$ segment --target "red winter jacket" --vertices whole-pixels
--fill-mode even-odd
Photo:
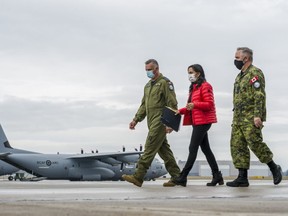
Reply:
[[[186,107],[179,109],[180,114],[183,115],[184,113],[183,125],[201,125],[205,124],[216,123],[217,121],[215,105],[214,100],[213,89],[211,85],[207,82],[203,82],[201,86],[197,87],[198,84],[194,84],[193,87],[192,91],[189,96],[192,104],[193,103],[194,103],[194,107],[193,109],[189,111]]]

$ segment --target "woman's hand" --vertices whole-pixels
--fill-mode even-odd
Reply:
[[[194,107],[194,103],[187,103],[186,107],[187,109],[188,110],[192,110]]]

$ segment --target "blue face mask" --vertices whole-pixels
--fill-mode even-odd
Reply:
[[[147,77],[151,79],[152,79],[156,76],[155,75],[152,70],[146,71],[147,73]]]

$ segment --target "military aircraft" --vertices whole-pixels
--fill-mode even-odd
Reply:
[[[9,164],[5,163],[5,162],[0,160],[0,176],[5,175],[10,175],[18,171],[19,171],[19,169]]]
[[[135,171],[136,163],[142,152],[141,151],[125,152],[99,153],[71,154],[45,154],[12,148],[0,124],[0,160],[4,161],[7,165],[11,165],[32,175],[35,176],[34,180],[41,180],[45,179],[56,180],[87,181],[117,180],[121,180],[121,176],[124,174],[133,174]],[[145,177],[145,180],[150,180],[165,175],[167,172],[165,168],[159,160],[155,159],[154,160]]]

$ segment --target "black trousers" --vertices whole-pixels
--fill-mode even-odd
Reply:
[[[211,125],[212,124],[204,124],[206,125],[201,125],[193,126],[193,130],[190,143],[189,149],[189,153],[187,161],[181,173],[182,178],[183,177],[187,177],[190,171],[191,170],[196,159],[199,146],[201,147],[202,152],[203,152],[212,171],[213,172],[218,172],[219,170],[216,160],[210,146],[208,138],[208,130],[210,129]]]

